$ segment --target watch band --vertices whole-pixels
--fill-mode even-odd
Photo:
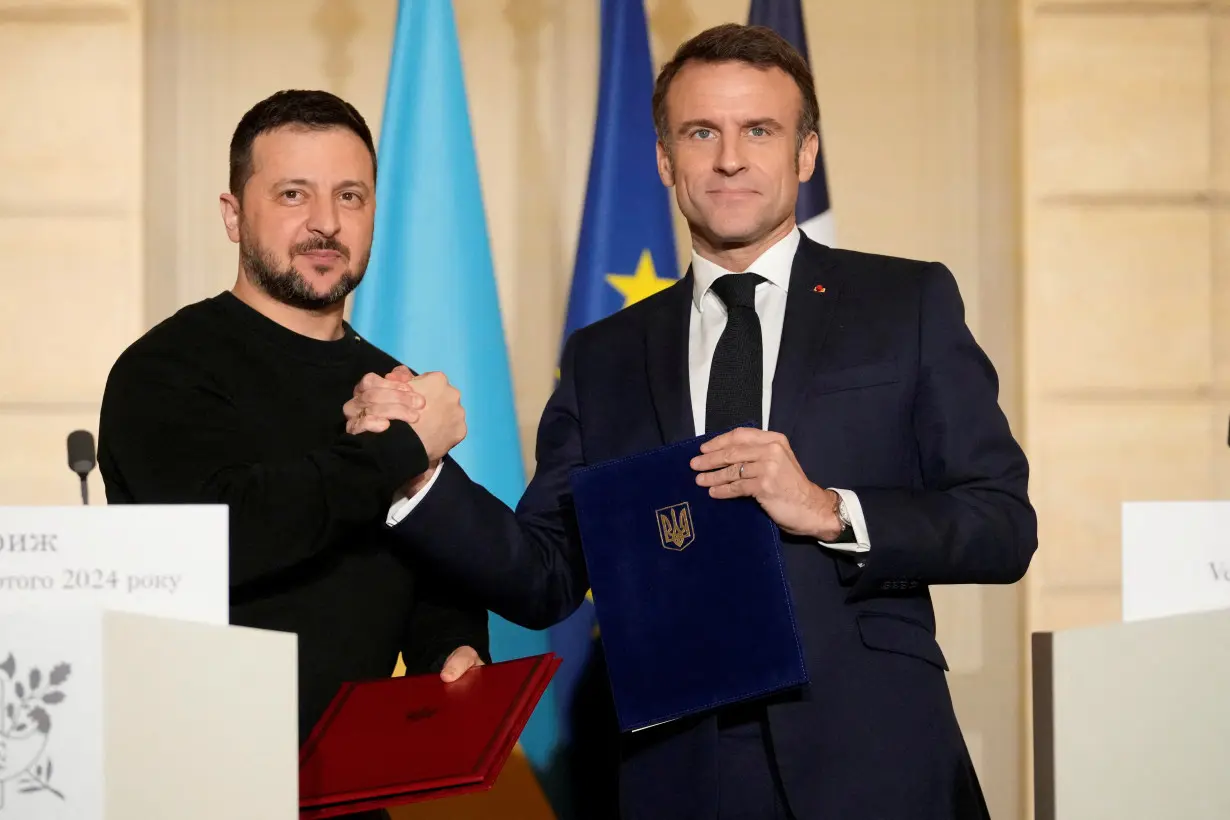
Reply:
[[[850,518],[845,500],[841,493],[833,492],[837,498],[837,502],[835,506],[835,512],[841,524],[841,531],[838,537],[834,543],[851,543],[855,541],[852,523]]]

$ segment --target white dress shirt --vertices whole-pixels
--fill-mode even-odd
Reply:
[[[394,501],[390,508],[386,521],[387,525],[391,527],[397,525],[412,511],[431,489],[443,468],[443,461],[435,470],[424,487],[413,496],[408,498],[399,496]]]
[[[694,282],[689,328],[689,373],[691,402],[696,435],[704,435],[709,374],[714,353],[727,321],[727,307],[711,288],[714,282],[723,275],[743,272],[729,271],[702,257],[693,248],[692,267]],[[778,358],[792,267],[801,236],[797,226],[749,265],[746,271],[755,273],[767,280],[758,284],[755,291],[755,308],[761,327],[763,362],[762,411],[762,429],[766,429],[770,416],[773,379]],[[870,545],[861,505],[855,493],[843,489],[831,488],[844,499],[856,542],[824,544],[831,548],[857,552],[868,552]]]
[[[690,313],[688,358],[691,402],[696,435],[704,434],[707,390],[712,359],[727,318],[726,306],[710,287],[722,275],[732,273],[692,252],[692,267],[694,282],[692,308]],[[789,234],[767,250],[747,268],[767,280],[757,286],[755,293],[756,310],[761,326],[763,354],[762,427],[767,425],[770,415],[773,378],[777,363],[793,260],[800,241],[800,231],[796,226]],[[844,500],[855,537],[854,543],[822,543],[830,548],[865,553],[871,547],[861,506],[855,492],[831,487]],[[406,517],[431,489],[440,472],[438,467],[423,489],[410,498],[398,498],[391,506],[387,520],[388,526],[394,526]]]

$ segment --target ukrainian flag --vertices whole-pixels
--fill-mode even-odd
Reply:
[[[468,436],[451,454],[471,477],[513,508],[526,487],[510,372],[451,0],[400,0],[380,136],[375,236],[368,272],[353,304],[352,325],[375,345],[419,371],[442,371],[461,392],[467,415]],[[494,792],[398,809],[395,818],[514,816],[534,820],[551,817],[551,812],[524,758],[538,771],[545,771],[554,741],[556,715],[547,692],[521,736],[521,753],[509,761]],[[525,630],[493,615],[490,619],[492,656],[496,661],[549,651],[546,632]]]
[[[601,60],[597,116],[586,197],[563,337],[671,285],[679,277],[669,193],[658,177],[651,103],[654,75],[643,0],[601,0]],[[558,816],[572,820],[599,820],[617,816],[616,780],[618,733],[601,654],[593,605],[591,600],[566,621],[550,629],[551,648],[564,659],[553,684],[558,715],[558,782],[563,787],[553,795]]]

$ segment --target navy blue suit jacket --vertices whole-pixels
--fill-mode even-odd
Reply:
[[[865,514],[872,549],[863,555],[839,553],[802,538],[784,537],[784,554],[811,684],[768,705],[772,744],[790,806],[797,818],[948,818],[984,816],[985,808],[952,707],[928,589],[933,584],[1012,583],[1024,576],[1036,547],[1036,517],[1027,496],[1028,464],[999,406],[997,373],[968,330],[956,282],[945,266],[828,248],[803,237],[793,265],[768,427],[786,435],[803,469],[814,484],[855,490]],[[573,468],[639,452],[693,435],[687,348],[692,276],[575,334],[566,342],[559,383],[543,414],[538,432],[536,473],[514,514],[449,461],[429,494],[397,529],[421,552],[477,589],[494,612],[529,628],[545,628],[575,611],[589,586],[571,506],[568,477]],[[630,818],[713,818],[717,810],[716,719],[708,715],[626,737],[619,780],[623,815]]]

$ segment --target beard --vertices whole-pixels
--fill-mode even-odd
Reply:
[[[343,273],[337,282],[325,293],[318,293],[304,276],[288,261],[284,269],[279,267],[279,261],[270,250],[259,243],[241,225],[240,246],[241,264],[255,285],[271,297],[289,306],[301,309],[319,311],[341,303],[362,281],[368,261],[366,254]],[[350,249],[335,239],[327,237],[317,237],[311,240],[291,246],[290,257],[319,250],[330,250],[341,254],[348,262],[351,258]],[[325,273],[329,267],[316,266],[319,273]]]

